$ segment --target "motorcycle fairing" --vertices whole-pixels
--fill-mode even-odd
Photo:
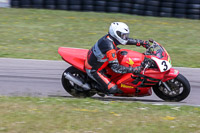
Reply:
[[[162,46],[158,43],[154,41],[153,44],[154,45],[152,45],[146,50],[145,54],[147,58],[150,58],[155,61],[160,71],[160,72],[164,72],[169,70],[172,66],[171,63],[171,59],[169,55],[163,46]]]
[[[85,60],[88,52],[88,49],[73,48],[67,47],[60,47],[58,50],[58,52],[65,61],[78,69],[84,72],[85,72],[84,65]]]
[[[154,57],[150,58],[153,59],[156,63],[160,71],[160,72],[164,72],[169,70],[172,66],[169,62],[170,61],[164,60],[160,60]]]
[[[162,81],[165,82],[169,80],[173,79],[177,77],[179,73],[179,71],[173,68],[172,68],[168,71],[167,71]]]
[[[114,81],[116,81],[116,83],[120,89],[124,92],[126,93],[124,94],[132,94],[134,96],[144,96],[151,95],[152,93],[151,88],[152,86],[157,84],[160,80],[158,79],[156,79],[149,77],[146,76],[141,74],[139,75],[135,75],[131,73],[127,73],[127,74],[122,75],[113,80]],[[122,96],[126,96],[126,95],[121,95]],[[131,95],[127,95],[128,96],[130,96]]]
[[[145,75],[139,74],[140,75],[135,75],[131,73],[129,73],[116,77],[112,80],[115,81],[116,81],[116,83],[121,90],[127,94],[131,94],[134,96],[145,96],[150,95],[152,94],[151,87],[155,85],[161,81],[165,82],[171,79],[173,79],[177,77],[179,73],[179,71],[172,68],[168,71],[160,73],[158,69],[152,69],[146,70]],[[119,94],[116,96],[126,96],[125,94],[123,95],[119,95]],[[131,95],[126,95],[129,96]]]
[[[129,90],[129,93],[117,94],[119,93],[114,94],[114,96],[127,97],[132,97],[136,96],[139,97],[148,96],[152,95],[152,91],[151,87],[145,87],[139,88],[140,87],[132,89],[131,93]],[[122,90],[125,92],[127,91]]]

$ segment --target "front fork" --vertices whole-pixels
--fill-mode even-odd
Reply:
[[[161,80],[161,82],[169,92],[172,91],[170,87],[165,83],[167,82],[162,82]]]
[[[173,68],[172,68],[168,71],[167,71],[163,79],[162,81],[161,79],[161,82],[165,87],[168,91],[171,91],[171,89],[166,83],[166,81],[173,79],[174,79],[178,76],[179,72],[179,71]]]

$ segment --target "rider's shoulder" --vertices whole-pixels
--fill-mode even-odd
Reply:
[[[108,50],[113,49],[114,49],[113,40],[112,39],[107,36],[109,35],[107,35],[103,36],[100,40],[99,38],[98,45],[100,49]]]
[[[110,46],[108,47],[113,46],[113,40],[112,40],[109,38],[104,38],[101,43],[106,46]]]

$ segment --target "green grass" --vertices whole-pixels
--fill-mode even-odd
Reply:
[[[131,102],[109,101],[105,101],[90,99],[78,99],[56,98],[48,98],[4,97],[0,97],[0,132],[7,133],[76,133],[136,133],[186,133],[193,132],[197,133],[200,132],[200,107],[180,106],[172,106],[162,105],[164,106],[153,105]]]
[[[195,20],[171,18],[148,17],[123,14],[105,13],[83,12],[76,12],[52,10],[21,9],[8,9],[0,8],[0,57],[24,58],[39,59],[59,60],[61,59],[57,52],[58,47],[62,46],[71,47],[85,48],[89,49],[97,40],[108,32],[108,28],[111,22],[116,21],[121,21],[128,24],[131,32],[130,37],[146,40],[152,38],[165,46],[171,56],[173,65],[175,66],[194,67],[200,67],[200,59],[199,61],[200,53],[200,20]],[[120,47],[133,49],[141,52],[145,49],[132,46],[122,46]]]

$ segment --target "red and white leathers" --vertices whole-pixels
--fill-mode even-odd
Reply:
[[[127,67],[123,66],[118,63],[116,51],[117,51],[117,46],[119,43],[118,41],[108,34],[107,34],[97,41],[95,45],[89,50],[85,64],[86,71],[89,77],[90,77],[96,81],[104,90],[104,92],[110,93],[112,94],[113,93],[120,92],[120,91],[115,83],[110,80],[109,78],[104,75],[102,70],[107,66],[109,66],[114,72],[119,73],[139,73],[140,71],[140,67],[134,67],[136,68],[131,67]],[[127,44],[128,45],[134,45],[138,46],[143,45],[144,47],[148,47],[149,46],[149,42],[140,40],[129,38]]]

